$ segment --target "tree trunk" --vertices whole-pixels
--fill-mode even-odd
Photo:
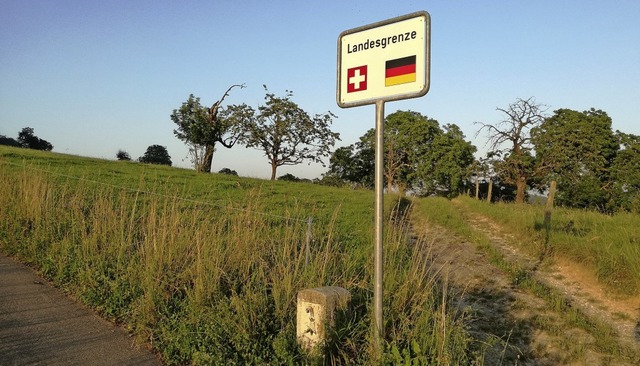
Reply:
[[[206,148],[205,155],[203,158],[202,166],[198,167],[200,172],[210,173],[212,168],[212,162],[214,151],[215,150],[214,145],[207,145]]]
[[[525,198],[526,182],[523,178],[519,178],[516,183],[516,188],[517,188],[516,192],[515,203],[520,204],[524,203],[525,202]]]
[[[492,196],[492,192],[493,184],[492,180],[489,180],[489,183],[487,197],[487,202],[490,203],[491,203]]]
[[[271,166],[272,169],[271,178],[272,181],[276,180],[276,177],[277,165],[276,165],[272,163]]]
[[[479,199],[479,178],[480,177],[476,176],[475,185],[475,199]]]

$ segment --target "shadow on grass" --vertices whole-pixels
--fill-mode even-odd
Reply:
[[[405,197],[399,197],[395,203],[392,210],[390,214],[390,218],[396,223],[400,223],[404,221],[408,216],[411,210],[413,202],[409,198]]]
[[[557,222],[552,225],[547,223],[546,221],[542,221],[534,220],[534,231],[541,231],[545,230],[547,235],[554,233],[562,233],[578,237],[583,237],[590,233],[591,229],[583,227],[576,227],[576,226],[573,220],[566,220],[562,222]]]
[[[465,292],[462,296],[461,307],[467,309],[471,317],[469,324],[469,333],[477,341],[477,350],[483,357],[485,365],[516,365],[525,364],[533,359],[532,354],[532,325],[527,321],[518,319],[513,315],[515,298],[509,291],[481,288]]]

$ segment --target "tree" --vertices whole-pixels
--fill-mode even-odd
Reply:
[[[21,144],[16,140],[12,138],[2,135],[0,135],[0,145],[3,145],[17,147],[21,147]]]
[[[612,120],[604,111],[592,109],[581,112],[568,109],[558,109],[538,127],[532,130],[533,141],[539,168],[548,181],[556,178],[558,187],[557,202],[562,205],[573,207],[596,207],[602,210],[609,204],[610,178],[610,170],[619,148],[619,142],[611,129]]]
[[[419,195],[439,194],[449,196],[453,196],[463,191],[470,173],[469,167],[474,161],[473,154],[476,149],[471,143],[464,140],[464,136],[458,126],[451,124],[441,128],[436,120],[430,119],[417,112],[407,111],[398,111],[386,117],[384,137],[384,175],[388,192],[395,188],[402,192],[409,189]],[[323,180],[336,179],[340,181],[372,188],[374,183],[374,165],[375,153],[374,149],[375,129],[370,129],[361,137],[359,143],[337,149],[330,159],[330,170],[324,175]]]
[[[514,184],[516,188],[515,203],[524,203],[527,186],[535,176],[535,160],[532,154],[533,145],[531,143],[530,131],[541,124],[545,118],[544,114],[545,110],[543,105],[536,103],[534,97],[524,100],[519,98],[505,109],[499,108],[496,109],[506,115],[505,119],[495,124],[475,122],[481,126],[476,135],[483,131],[487,132],[491,153],[503,157],[501,161],[496,162],[495,167],[496,172],[506,184]]]
[[[118,150],[118,152],[116,154],[116,158],[120,161],[130,161],[131,159],[129,153],[123,150]]]
[[[616,130],[616,135],[621,147],[616,156],[611,167],[611,173],[610,178],[613,183],[612,192],[612,205],[617,209],[622,209],[636,213],[640,213],[640,136],[620,132]]]
[[[24,127],[19,133],[17,140],[19,144],[23,147],[33,149],[46,151],[50,151],[53,149],[53,145],[47,141],[39,138],[34,135],[34,129],[29,127]]]
[[[223,168],[217,173],[223,174],[235,176],[238,176],[238,173],[236,171],[229,168]]]
[[[493,168],[492,155],[488,154],[486,157],[475,160],[469,167],[471,173],[470,175],[474,182],[475,186],[474,195],[476,199],[481,199],[480,188],[481,185],[488,182],[493,172]]]
[[[299,178],[290,173],[287,173],[283,175],[278,177],[277,180],[292,182],[300,182],[302,179]]]
[[[451,197],[461,193],[466,185],[466,180],[470,174],[469,167],[474,161],[473,153],[477,150],[471,143],[464,140],[464,135],[458,126],[454,124],[448,124],[441,127],[437,120],[429,118],[417,112],[409,111],[398,111],[386,117],[385,124],[384,142],[385,160],[385,175],[388,190],[395,186],[402,193],[408,189],[412,190],[415,195],[442,195]]]
[[[265,85],[265,105],[259,106],[257,111],[245,104],[229,107],[226,116],[232,123],[241,125],[245,133],[241,140],[248,148],[255,148],[263,151],[271,167],[271,180],[275,180],[278,167],[286,165],[296,165],[305,161],[321,163],[324,167],[323,158],[329,156],[330,150],[339,138],[339,134],[331,131],[330,126],[335,116],[330,112],[321,115],[317,114],[312,117],[291,100],[292,92],[286,91],[285,97],[278,97],[268,91]]]
[[[221,109],[221,104],[234,87],[244,88],[244,85],[235,84],[229,87],[222,97],[209,108],[200,105],[200,99],[191,94],[179,109],[174,109],[170,119],[178,126],[174,131],[175,136],[186,143],[189,147],[189,151],[196,171],[201,172],[211,172],[212,163],[216,142],[227,148],[232,148],[241,136],[241,130],[237,129],[230,120],[224,118],[224,109]]]
[[[422,152],[419,159],[414,163],[415,167],[414,179],[417,183],[413,190],[422,195],[438,194],[452,198],[463,192],[467,187],[471,173],[470,167],[475,162],[474,155],[476,148],[469,142],[464,140],[465,136],[456,124],[446,124],[440,133],[435,134],[429,148]]]
[[[336,181],[342,184],[347,183],[360,187],[369,188],[374,188],[375,158],[374,140],[375,130],[371,129],[361,136],[358,143],[336,149],[331,156],[329,163],[329,169],[327,173],[323,174],[323,181],[332,185],[336,185]]]
[[[429,153],[435,138],[442,132],[437,121],[426,117],[417,112],[409,111],[397,111],[385,117],[384,142],[384,175],[389,192],[395,187],[403,194],[408,188],[424,186],[423,182],[417,181],[424,177],[418,174],[418,165],[422,166],[425,155]],[[421,171],[426,174],[426,168]]]
[[[159,145],[150,145],[147,149],[144,155],[138,159],[140,163],[158,164],[163,165],[167,165],[171,166],[172,164],[171,158],[167,151],[166,147]]]

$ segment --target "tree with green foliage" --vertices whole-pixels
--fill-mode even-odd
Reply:
[[[292,182],[298,182],[309,181],[306,179],[298,178],[292,174],[288,173],[278,177],[277,180]]]
[[[296,165],[306,161],[319,163],[324,166],[323,158],[329,156],[331,149],[339,138],[339,134],[330,130],[330,126],[335,115],[330,112],[323,114],[317,114],[312,117],[295,103],[291,100],[292,92],[287,90],[284,97],[278,97],[272,93],[264,86],[266,92],[265,99],[265,105],[259,106],[257,111],[245,104],[228,107],[225,117],[231,123],[242,127],[244,134],[241,138],[242,143],[248,147],[263,151],[271,167],[271,180],[275,180],[278,167],[286,165]]]
[[[640,136],[629,134],[616,131],[616,136],[620,145],[620,149],[617,153],[610,170],[610,178],[613,184],[612,190],[612,205],[617,209],[621,209],[636,213],[640,213]]]
[[[615,159],[620,144],[611,128],[612,120],[604,111],[593,109],[581,112],[568,109],[560,109],[533,130],[532,133],[539,170],[548,181],[553,179],[557,180],[558,187],[557,202],[562,205],[572,207],[606,209],[609,204],[611,183],[610,176],[610,170]]]
[[[0,145],[10,146],[17,147],[21,147],[21,144],[16,140],[12,138],[8,137],[4,135],[0,135]]]
[[[385,123],[384,143],[385,147],[385,175],[388,191],[395,187],[402,193],[408,189],[418,195],[434,195],[455,196],[463,191],[469,174],[469,167],[474,161],[473,153],[477,150],[471,143],[464,140],[464,135],[458,126],[454,124],[448,124],[441,128],[437,120],[428,118],[417,112],[409,111],[398,111],[387,116]]]
[[[346,182],[352,182],[358,179],[356,169],[356,158],[353,144],[351,145],[337,148],[331,155],[329,162],[329,170],[322,174],[323,180],[332,182],[339,181],[341,185]]]
[[[157,145],[152,145],[148,147],[144,155],[137,160],[142,163],[156,164],[165,165],[171,166],[172,164],[171,158],[165,146]]]
[[[516,186],[515,203],[525,203],[526,188],[536,177],[535,159],[532,153],[533,149],[530,132],[534,128],[540,125],[545,119],[545,110],[543,105],[536,103],[535,98],[531,97],[525,100],[518,98],[515,102],[510,104],[507,108],[496,108],[506,116],[503,120],[494,124],[481,122],[475,122],[481,126],[476,135],[483,131],[487,131],[488,141],[490,148],[490,152],[495,156],[501,157],[501,160],[496,162],[494,166],[497,175],[507,184],[512,184]]]
[[[24,127],[19,133],[17,140],[20,145],[25,148],[33,149],[37,150],[50,151],[53,149],[53,145],[47,141],[40,138],[34,135],[34,129],[29,127]]]
[[[468,186],[471,173],[470,167],[475,162],[474,155],[476,147],[464,139],[464,135],[458,126],[454,124],[447,124],[434,137],[429,148],[425,149],[416,161],[414,177],[417,184],[412,189],[422,195],[442,195],[451,198],[463,192]]]
[[[491,178],[493,174],[493,165],[492,156],[490,153],[485,157],[477,159],[469,166],[470,175],[475,185],[473,194],[476,199],[481,199],[485,197],[481,195],[481,185],[488,183]]]
[[[374,188],[375,156],[375,150],[373,145],[375,130],[371,129],[361,137],[357,143],[336,149],[331,156],[329,163],[329,168],[328,172],[324,173],[322,180],[326,183],[333,185],[348,183],[357,187],[370,188]]]
[[[395,187],[402,193],[417,183],[418,186],[424,186],[424,182],[416,182],[425,176],[418,174],[418,166],[423,164],[422,160],[429,153],[435,139],[442,132],[437,121],[422,115],[418,112],[408,111],[397,111],[385,117],[384,142],[384,174],[388,192]],[[422,169],[423,174],[427,171]]]
[[[179,109],[174,109],[170,119],[178,126],[174,131],[175,136],[186,143],[189,147],[189,151],[196,171],[201,172],[211,172],[212,162],[216,144],[218,143],[227,148],[232,148],[242,135],[242,131],[228,119],[224,117],[225,111],[220,106],[232,89],[236,87],[244,88],[244,85],[235,84],[229,87],[222,97],[209,108],[200,105],[200,99],[191,94]]]
[[[464,136],[458,126],[453,124],[440,127],[437,121],[412,111],[398,111],[385,118],[384,145],[384,177],[388,191],[395,189],[403,193],[407,190],[419,195],[429,195],[436,194],[448,196],[454,196],[463,191],[469,174],[469,167],[474,160],[473,155],[476,149],[471,143],[464,140]],[[347,182],[369,188],[373,188],[375,165],[374,167],[375,151],[374,147],[375,129],[370,129],[361,137],[358,143],[337,149],[333,154],[330,161],[330,169],[322,178]]]
[[[118,151],[116,154],[116,158],[120,161],[131,161],[131,157],[130,157],[129,153],[123,150],[118,150]]]
[[[238,173],[236,171],[229,168],[223,168],[217,173],[223,174],[235,176],[238,176]]]

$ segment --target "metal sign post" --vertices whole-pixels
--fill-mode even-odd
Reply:
[[[375,164],[375,237],[374,312],[376,340],[379,350],[384,336],[383,317],[383,179],[384,159],[383,155],[384,113],[384,102],[425,96],[429,89],[430,75],[430,15],[425,11],[421,11],[341,32],[338,41],[337,82],[336,94],[338,106],[346,108],[370,104],[375,104],[376,111]]]
[[[381,100],[376,102],[375,107],[376,120],[375,129],[376,134],[375,139],[375,219],[374,278],[375,282],[374,289],[374,305],[375,333],[377,342],[379,347],[384,334],[383,321],[383,257],[383,231],[384,183],[383,179],[384,161],[384,146],[383,142],[384,130],[384,101]]]

